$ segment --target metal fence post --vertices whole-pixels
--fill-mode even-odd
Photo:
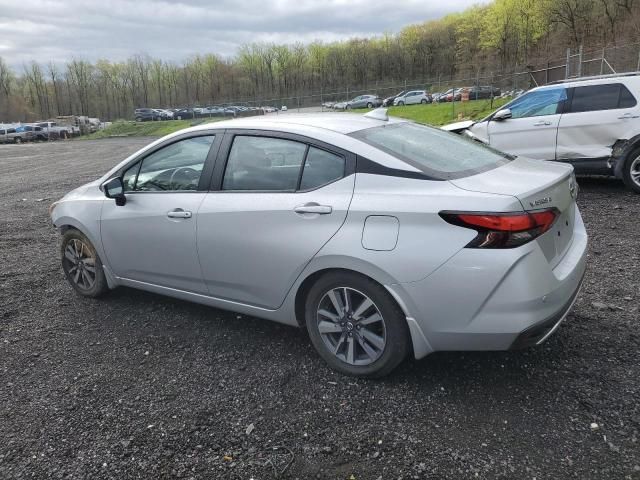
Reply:
[[[582,75],[583,52],[583,46],[582,43],[579,47],[579,51],[578,56],[579,60],[578,67],[578,77],[581,77]]]
[[[571,52],[570,48],[567,48],[566,55],[566,64],[565,79],[568,79],[570,75],[570,52]]]

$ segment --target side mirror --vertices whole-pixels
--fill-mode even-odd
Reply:
[[[496,121],[504,121],[504,120],[512,118],[512,113],[510,109],[506,108],[507,109],[502,109],[496,112],[493,117],[492,119]]]
[[[106,197],[114,199],[117,206],[124,206],[126,203],[126,197],[124,194],[124,185],[121,177],[115,177],[103,183],[102,188]]]

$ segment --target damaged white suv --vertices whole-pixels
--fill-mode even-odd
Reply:
[[[640,82],[640,73],[631,73],[569,80],[532,89],[479,122],[462,122],[443,127],[447,130],[460,132],[474,139],[511,154],[541,160],[554,160],[572,164],[577,174],[589,174],[608,175],[623,179],[626,185],[635,192],[640,193]]]

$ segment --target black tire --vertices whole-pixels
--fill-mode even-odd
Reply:
[[[182,120],[182,116],[180,115],[178,115],[177,118],[177,120]]]
[[[17,145],[18,144],[22,143],[22,139],[19,137],[15,137],[14,141]]]
[[[94,247],[87,237],[79,231],[75,229],[69,229],[64,234],[62,238],[61,251],[61,259],[63,270],[68,281],[77,293],[85,297],[96,298],[105,294],[109,289],[104,272],[102,267],[102,263]],[[72,249],[76,242],[81,242],[84,247],[88,249],[87,256],[93,258],[93,265],[95,272],[95,279],[92,285],[83,287],[83,282],[82,275],[78,275],[77,280],[73,269],[74,264],[66,255],[68,247]],[[83,268],[87,268],[91,263],[87,263]]]
[[[400,101],[399,103],[398,101],[398,106],[403,106],[406,104],[402,101]]]
[[[368,104],[367,102],[367,108],[371,109],[372,107],[373,109],[373,105],[370,101]]]
[[[346,110],[351,110],[352,108],[352,106],[351,105],[347,105],[346,108]]]
[[[426,99],[422,99],[421,102],[421,104],[426,104],[428,103]]]
[[[142,118],[140,117],[136,117],[135,120],[137,122],[142,122]]]
[[[640,179],[634,181],[632,174],[632,170],[637,172],[640,167],[640,148],[637,148],[630,153],[627,158],[623,167],[622,174],[623,180],[627,188],[628,188],[636,193],[640,193]]]
[[[410,349],[410,336],[405,316],[395,301],[384,287],[369,278],[353,272],[330,272],[320,277],[311,288],[305,301],[305,322],[309,336],[316,350],[330,367],[346,375],[369,378],[378,378],[387,375],[405,359]],[[337,357],[328,347],[323,340],[318,327],[317,312],[322,300],[330,290],[345,287],[361,292],[372,300],[384,319],[384,326],[386,338],[385,344],[379,357],[369,365],[352,365]]]

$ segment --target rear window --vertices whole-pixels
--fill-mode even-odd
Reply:
[[[634,97],[624,85],[620,84],[604,84],[579,87],[574,88],[573,96],[569,110],[572,113],[628,108],[635,106],[636,102]]]
[[[458,135],[435,128],[412,123],[398,123],[356,131],[350,135],[417,168],[433,178],[440,179],[450,179],[459,178],[475,174],[495,168],[511,161],[514,158],[484,145],[467,139]]]

